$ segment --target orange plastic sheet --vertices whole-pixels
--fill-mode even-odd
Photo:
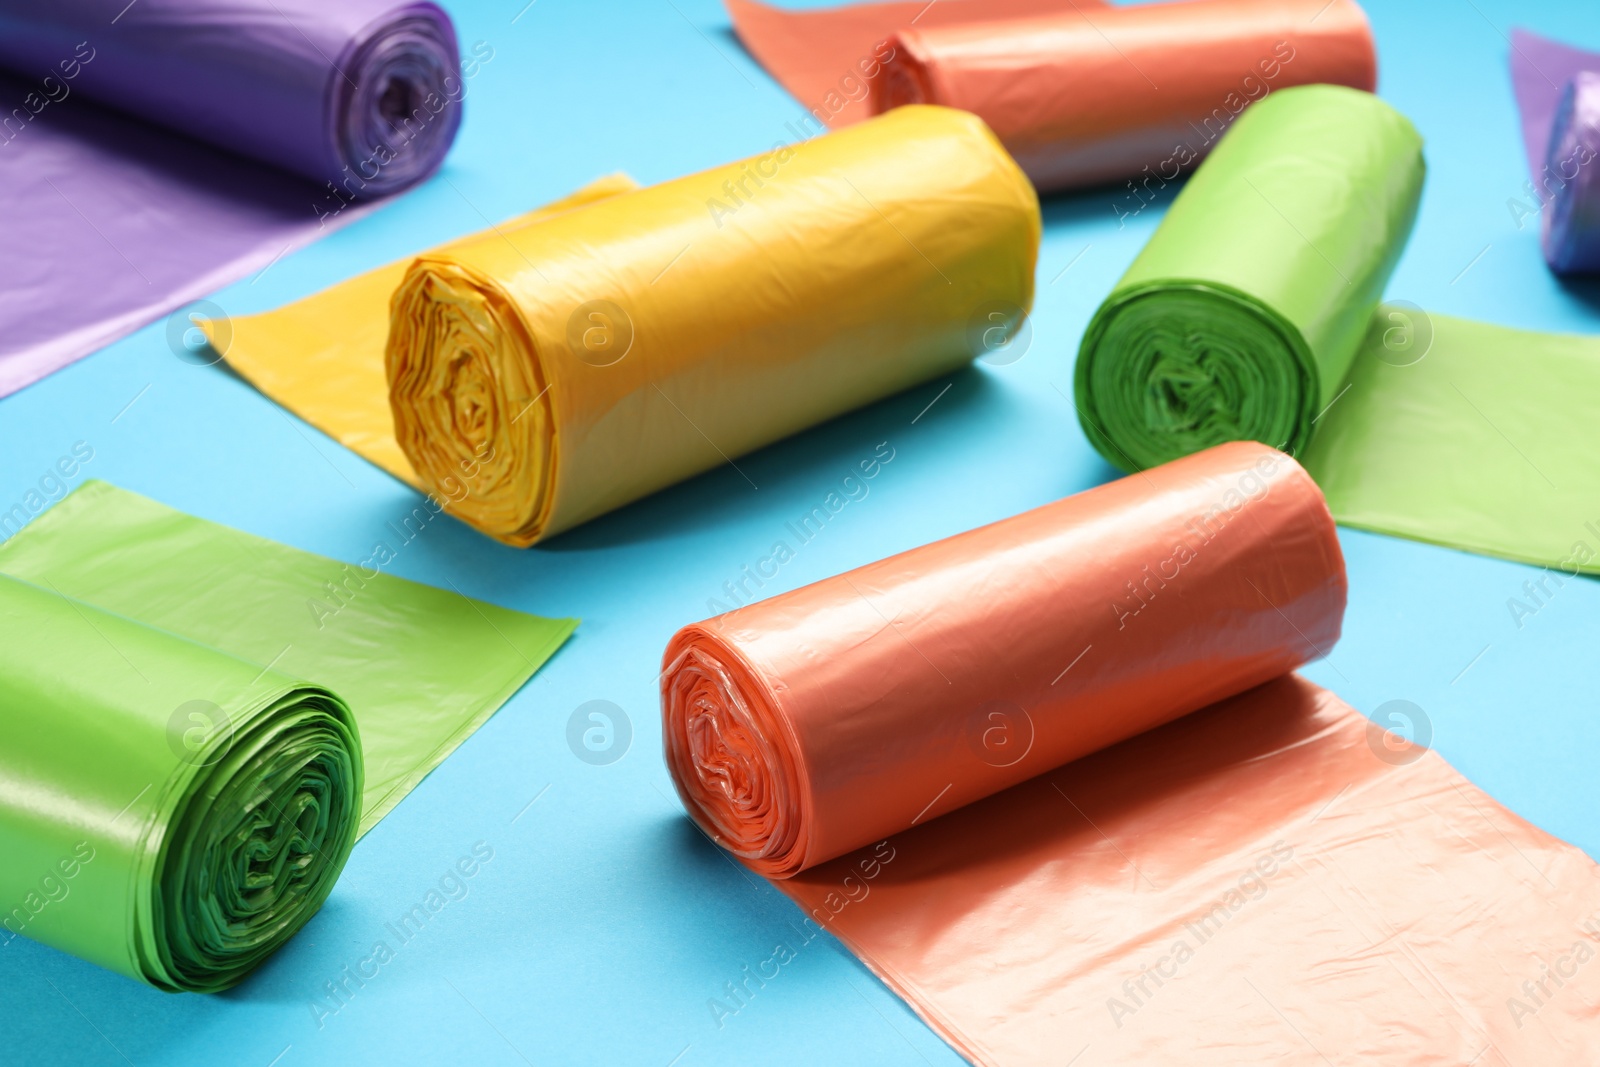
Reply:
[[[836,128],[871,118],[869,88],[889,53],[887,40],[902,28],[947,26],[1056,12],[1071,4],[1080,8],[1099,9],[1106,0],[896,0],[823,9],[788,10],[752,0],[724,0],[738,37],[747,50],[823,124]]]
[[[1510,814],[1432,753],[1403,742],[1290,670],[1329,651],[1339,634],[1347,587],[1333,522],[1314,483],[1291,458],[1259,444],[1233,442],[684,629],[668,644],[662,685],[666,760],[689,813],[707,834],[782,887],[817,925],[836,934],[970,1061],[992,1065],[1245,1064],[1540,1067],[1600,1061],[1600,1004],[1579,975],[1600,965],[1600,869],[1585,855]]]

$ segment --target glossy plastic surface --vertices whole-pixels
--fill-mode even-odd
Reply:
[[[1587,856],[1506,810],[1434,753],[1415,749],[1299,675],[1272,682],[780,884],[810,918],[800,925],[832,931],[971,1062],[989,1067],[1106,1067],[1151,1064],[1431,1067],[1592,1063],[1600,1056],[1600,1009],[1580,985],[1600,950],[1600,868]]]
[[[54,85],[64,85],[59,60],[74,58],[72,87],[97,103],[308,178],[318,184],[352,182],[349,192],[377,196],[409,185],[438,166],[460,122],[458,48],[450,17],[433,3],[396,0],[144,0],[129,6],[118,0],[6,0],[0,4],[0,66],[26,79],[49,78]]]
[[[662,687],[667,763],[690,812],[709,835],[766,875],[787,877],[1281,675],[1335,643],[1346,597],[1343,567],[1332,521],[1314,484],[1291,458],[1262,445],[1235,442],[680,630],[665,652]]]
[[[1423,176],[1420,140],[1408,122],[1376,98],[1333,87],[1288,89],[1249,111],[1187,186],[1152,239],[1093,318],[1082,342],[1076,373],[1076,404],[1085,433],[1106,458],[1129,470],[1228,439],[1252,438],[1301,454],[1340,522],[1557,569],[1568,574],[1600,571],[1600,465],[1591,450],[1571,447],[1589,433],[1590,408],[1580,399],[1600,394],[1600,339],[1533,333],[1431,315],[1413,305],[1374,305],[1407,240]]]
[[[916,107],[716,169],[604,200],[509,233],[492,232],[413,262],[393,299],[386,362],[396,439],[421,481],[465,521],[510,545],[528,545],[805,428],[956,369],[987,353],[987,338],[1017,326],[1032,303],[1041,224],[1037,196],[981,120],[946,108]]]
[[[1600,272],[1600,148],[1600,53],[1584,50],[1517,28],[1511,34],[1510,70],[1522,122],[1531,180],[1528,190],[1542,209],[1542,243],[1547,264],[1559,275]]]
[[[737,37],[766,70],[803,104],[817,123],[836,128],[871,118],[870,91],[894,52],[890,40],[897,31],[911,27],[956,26],[995,19],[1032,16],[1061,10],[1059,0],[895,0],[806,9],[772,6],[759,0],[723,0]],[[1076,8],[1098,10],[1106,7],[1106,0],[1073,0]]]
[[[1119,229],[1116,189],[1047,199],[1031,347],[1022,360],[945,377],[739,460],[759,492],[726,466],[522,552],[439,517],[388,572],[543,616],[580,615],[585,624],[528,684],[356,846],[327,907],[232,995],[172,997],[21,937],[0,934],[3,1052],[33,1067],[128,1067],[246,1066],[303,1067],[425,1063],[525,1067],[508,1042],[534,1062],[578,1067],[868,1064],[874,1067],[959,1067],[966,1062],[829,934],[803,940],[803,913],[770,884],[710,845],[684,815],[660,757],[658,674],[663,647],[677,628],[734,604],[724,589],[786,542],[797,554],[747,588],[766,597],[1061,498],[1116,476],[1082,437],[1071,404],[1070,362],[1088,318],[1160,222],[1176,186]],[[471,84],[462,133],[441,175],[364,220],[212,296],[233,317],[284,306],[399,258],[516,216],[618,168],[653,184],[767,149],[801,108],[735,41],[721,0],[538,1],[512,26],[527,0],[445,0],[464,45],[487,39],[497,56]],[[1571,581],[1519,631],[1505,605],[1537,568],[1340,527],[1352,594],[1340,644],[1303,673],[1367,715],[1402,697],[1426,710],[1436,751],[1503,806],[1599,857],[1600,581]],[[0,505],[9,508],[77,438],[96,446],[90,473],[207,519],[354,564],[422,497],[271,402],[223,366],[199,367],[172,358],[159,323],[0,403]],[[1535,331],[1600,332],[1600,309],[1552,277],[1539,254],[1537,216],[1518,230],[1506,207],[1528,178],[1501,33],[1516,23],[1600,51],[1591,0],[1473,0],[1486,19],[1459,0],[1364,0],[1384,63],[1380,92],[1424,133],[1431,172],[1416,232],[1386,294],[1443,314]],[[478,878],[323,1026],[307,1005],[366,956],[392,923],[481,839],[496,853]],[[573,756],[564,727],[576,707],[604,697],[632,718],[632,743],[621,760],[598,768]],[[788,531],[885,439],[897,452],[884,471],[805,544]],[[724,988],[765,966],[780,941],[796,953],[741,1006]],[[1221,982],[1208,948],[1188,964],[1184,984]],[[1599,997],[1594,960],[1557,997]],[[1071,1067],[1126,1067],[1128,1060],[1095,1047]],[[1258,1000],[1240,1028],[1284,1027]],[[1337,1040],[1322,1047],[1338,1067],[1357,1067]],[[1298,1024],[1297,1000],[1260,986]],[[829,6],[839,0],[774,0],[792,8]],[[1249,911],[1227,937],[1248,936]]]
[[[971,111],[983,117],[1041,191],[1081,187],[1126,178],[1150,197],[1202,158],[1246,107],[1279,89],[1324,82],[1370,91],[1376,87],[1377,63],[1370,25],[1355,0],[1184,0],[1104,9],[1067,7],[1034,17],[942,27],[904,27],[891,39],[883,75],[873,81],[872,100],[876,112],[911,103],[939,104]]]
[[[102,482],[89,482],[0,546],[0,612],[7,636],[0,654],[0,871],[0,925],[163,988],[210,991],[233,985],[306,922],[326,898],[352,845],[520,687],[571,633],[574,621],[540,619],[380,573],[394,552],[377,549],[363,566],[341,564],[190,517]]]
[[[1554,199],[1546,218],[1543,243],[1548,264],[1557,274],[1576,274],[1600,272],[1600,61],[1594,70],[1580,72],[1564,89],[1553,124],[1544,173],[1556,175],[1560,183],[1553,188]]]
[[[834,932],[971,1062],[998,1067],[1070,1063],[1327,1064],[1333,1056],[1398,1065],[1585,1062],[1600,1051],[1600,1009],[1582,997],[1553,997],[1549,968],[1568,978],[1596,952],[1600,869],[1582,853],[1507,813],[1436,756],[1376,727],[1335,697],[1287,671],[1327,652],[1338,638],[1347,585],[1332,521],[1312,480],[1290,457],[1259,444],[1234,442],[683,629],[663,657],[663,728],[668,766],[691,817],[715,840],[780,885],[806,912],[805,929]],[[1518,984],[1524,975],[1547,982],[1542,996]],[[1197,955],[1206,959],[1204,980],[1188,972]]]
[[[1075,372],[1076,401],[1086,434],[1105,457],[1124,470],[1142,469],[1229,439],[1251,438],[1297,453],[1305,448],[1320,412],[1337,394],[1414,223],[1425,174],[1421,139],[1409,121],[1375,96],[1338,86],[1305,86],[1276,93],[1245,113],[1181,192],[1155,234],[1097,311],[1082,340]]]
[[[369,0],[332,4],[306,0],[68,0],[3,0],[0,4],[0,115],[0,188],[8,205],[7,251],[0,262],[0,394],[11,392],[233,280],[267,267],[289,251],[365,214],[365,201],[412,185],[437,168],[456,135],[467,85],[450,19],[433,3]]]
[[[362,779],[358,731],[347,705],[328,691],[33,585],[0,575],[0,614],[7,638],[0,653],[4,742],[0,747],[0,896],[10,907],[0,920],[8,933],[26,935],[161,988],[212,991],[233,985],[312,916],[330,891],[356,838]]]

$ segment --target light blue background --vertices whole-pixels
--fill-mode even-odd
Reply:
[[[792,935],[798,911],[709,846],[684,820],[660,759],[655,673],[669,634],[708,613],[706,605],[882,441],[895,448],[894,462],[762,591],[774,593],[1089,487],[1112,475],[1085,442],[1067,399],[1073,355],[1086,319],[1160,219],[1154,208],[1119,230],[1107,191],[1048,200],[1032,350],[1017,364],[966,371],[921,419],[946,382],[931,384],[739,461],[759,490],[725,467],[528,552],[502,547],[450,520],[434,524],[395,561],[393,572],[536,613],[583,617],[579,633],[535,679],[359,844],[329,904],[306,929],[237,991],[213,997],[164,995],[20,938],[0,948],[0,1061],[35,1064],[470,1064],[959,1063],[959,1058],[833,940],[819,937],[720,1029],[706,1002]],[[486,41],[495,55],[469,87],[467,122],[442,177],[214,299],[234,315],[270,308],[387,261],[527,209],[614,169],[652,183],[770,148],[800,108],[737,47],[718,0],[446,0],[465,46]],[[1470,778],[1521,815],[1598,856],[1600,583],[1573,581],[1519,630],[1505,603],[1535,571],[1517,565],[1345,530],[1352,596],[1342,642],[1308,674],[1369,713],[1388,699],[1411,699],[1431,716],[1435,746]],[[175,359],[158,324],[0,403],[0,512],[79,439],[96,449],[84,471],[197,515],[352,562],[416,504],[414,493],[279,409],[229,373]],[[1413,119],[1427,138],[1431,174],[1419,225],[1389,293],[1436,311],[1536,329],[1596,332],[1600,288],[1564,289],[1542,267],[1533,222],[1519,230],[1507,205],[1527,179],[1505,63],[1512,23],[1600,49],[1592,0],[1372,0],[1385,97]],[[480,840],[495,850],[462,899],[448,906],[337,1014],[317,1022],[310,1001]],[[576,759],[565,741],[568,715],[589,699],[613,700],[632,717],[633,746],[618,763],[597,767]]]

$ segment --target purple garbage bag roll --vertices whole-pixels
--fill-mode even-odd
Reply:
[[[284,254],[363,214],[382,198],[416,183],[438,168],[457,132],[467,84],[449,16],[432,3],[364,0],[0,0],[0,194],[12,209],[0,261],[0,397],[15,391],[100,347],[248,274],[266,269]]]
[[[1535,195],[1543,209],[1541,236],[1544,254],[1550,269],[1559,274],[1600,272],[1600,53],[1589,52],[1516,28],[1511,37],[1511,74],[1522,121],[1524,141]]]
[[[1553,197],[1546,215],[1542,238],[1547,264],[1558,274],[1592,273],[1600,270],[1600,74],[1600,72],[1600,61],[1596,70],[1579,72],[1567,85],[1553,121],[1546,170],[1564,183],[1553,191]]]

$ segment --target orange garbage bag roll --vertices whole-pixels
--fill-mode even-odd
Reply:
[[[1432,753],[1384,730],[1292,670],[1331,651],[1340,631],[1347,581],[1332,519],[1315,484],[1291,457],[1258,443],[1229,443],[683,629],[667,645],[662,682],[665,760],[688,813],[708,836],[776,883],[805,913],[772,957],[778,967],[823,929],[836,935],[971,1062],[999,1067],[1381,1063],[1399,1066],[1598,1062],[1600,1007],[1557,986],[1600,952],[1600,868],[1581,852],[1515,817]]]
[[[985,351],[997,325],[1016,325],[1031,305],[1041,226],[1037,198],[1024,176],[981,120],[960,111],[920,106],[704,173],[607,199],[513,232],[491,233],[414,261],[393,298],[385,363],[396,439],[419,479],[464,520],[506,543],[525,546],[839,414],[957,369]]]
[[[882,61],[892,54],[889,40],[898,28],[954,25],[1042,14],[1061,10],[1062,0],[881,0],[821,8],[784,8],[757,0],[723,0],[740,42],[810,113],[800,122],[837,128],[870,118],[870,85],[881,73]],[[1071,0],[1073,7],[1099,9],[1108,0]]]
[[[668,762],[691,813],[714,839],[764,874],[783,878],[906,829],[923,818],[959,807],[1293,670],[1336,642],[1347,593],[1335,527],[1316,486],[1292,459],[1269,448],[1221,448],[886,560],[680,631],[666,651],[665,732]],[[1228,531],[1229,505],[1253,497],[1247,531]],[[1026,752],[1002,753],[1019,729],[1032,736]]]
[[[1280,88],[1326,82],[1371,91],[1376,85],[1376,54],[1368,19],[1354,0],[1188,0],[1112,8],[1072,8],[1032,17],[944,26],[903,28],[889,41],[882,73],[871,84],[875,112],[909,104],[939,104],[975,112],[988,123],[1040,190],[1058,190],[1129,178],[1165,183],[1199,161],[1246,106]]]

